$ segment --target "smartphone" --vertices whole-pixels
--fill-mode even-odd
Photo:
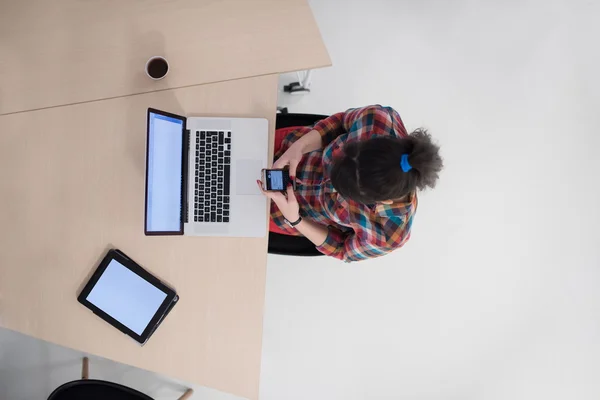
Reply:
[[[268,191],[285,191],[290,181],[291,182],[288,170],[282,169],[262,169],[262,184],[263,190]],[[292,183],[295,190],[295,182]]]

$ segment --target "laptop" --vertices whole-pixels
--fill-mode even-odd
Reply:
[[[231,118],[185,117],[149,108],[147,119],[145,218],[145,235],[219,236],[246,237],[264,237],[267,232],[267,200],[256,186],[256,180],[260,178],[261,170],[267,167],[268,153],[268,120],[258,118]]]

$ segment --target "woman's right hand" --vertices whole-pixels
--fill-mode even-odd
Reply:
[[[289,175],[292,180],[295,180],[297,168],[303,156],[304,152],[304,147],[300,141],[297,141],[291,145],[283,154],[273,165],[273,169],[282,169],[287,166],[289,166]]]

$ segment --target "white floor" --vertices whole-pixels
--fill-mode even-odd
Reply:
[[[83,353],[35,339],[15,332],[0,328],[0,400],[44,400],[59,386],[70,381],[80,379]],[[94,356],[88,356],[90,360],[90,378],[116,382],[140,391],[158,400],[176,400],[190,387],[194,390],[193,400],[242,400],[242,398],[196,385],[189,385],[177,380]]]
[[[312,259],[273,257],[269,260],[263,354],[261,400],[400,400],[463,400],[600,399],[600,233],[600,50],[600,2],[588,0],[310,0],[334,66],[315,72],[310,96],[282,96],[280,105],[288,105],[290,112],[331,113],[376,102],[397,108],[409,130],[425,125],[440,142],[446,166],[436,190],[422,194],[411,240],[402,250],[373,261],[347,265],[326,258]]]

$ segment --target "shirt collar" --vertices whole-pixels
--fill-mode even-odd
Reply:
[[[391,204],[385,204],[379,203],[371,210],[375,213],[381,216],[388,217],[403,217],[410,212],[415,210],[418,202],[416,193],[414,192],[409,195],[407,200],[399,202],[395,202]]]

